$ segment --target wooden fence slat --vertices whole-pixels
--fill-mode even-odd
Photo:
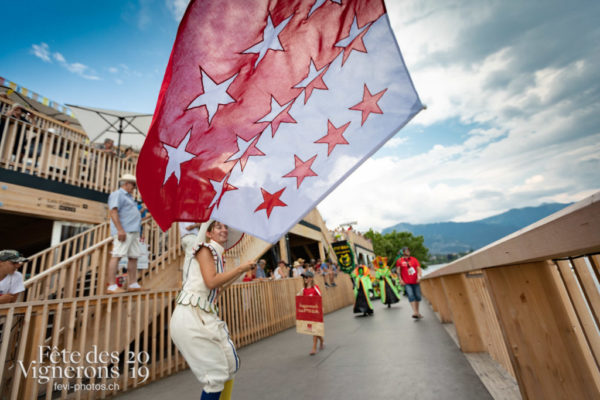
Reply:
[[[586,263],[584,258],[576,258],[572,260],[575,272],[581,284],[581,287],[586,298],[595,321],[597,326],[600,326],[600,294]]]
[[[566,260],[560,260],[556,262],[561,277],[566,287],[569,298],[575,309],[578,318],[583,329],[583,332],[589,344],[595,359],[596,365],[600,365],[600,338],[593,316],[590,312],[583,294],[570,263]]]

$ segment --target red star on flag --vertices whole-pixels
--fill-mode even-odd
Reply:
[[[192,0],[181,21],[159,94],[155,113],[137,164],[137,181],[141,195],[160,228],[167,230],[173,221],[203,221],[214,219],[273,244],[329,193],[400,130],[422,107],[399,50],[382,0],[280,0],[258,1],[238,0]],[[364,123],[371,113],[378,113],[377,124]],[[372,96],[368,88],[385,89]],[[354,106],[360,92],[364,93],[362,101]],[[362,123],[355,111],[361,111]]]
[[[326,143],[328,146],[328,157],[331,153],[337,144],[349,144],[344,137],[343,134],[350,124],[349,122],[337,128],[328,120],[328,130],[327,135],[314,142],[317,143]]]
[[[288,205],[279,199],[286,188],[284,188],[272,194],[265,190],[266,189],[261,188],[261,192],[263,197],[263,202],[253,212],[257,212],[260,210],[266,210],[267,217],[269,218],[272,212],[274,207],[284,207]]]
[[[377,103],[381,98],[387,89],[382,90],[374,95],[371,94],[366,84],[365,83],[363,94],[363,100],[359,103],[350,108],[350,110],[356,110],[362,112],[362,116],[361,127],[368,117],[370,113],[384,114],[383,112]]]
[[[310,168],[318,155],[313,156],[313,157],[306,161],[302,161],[297,155],[294,155],[295,167],[292,171],[282,177],[295,177],[297,180],[297,188],[299,188],[302,182],[306,177],[313,176],[319,176]]]

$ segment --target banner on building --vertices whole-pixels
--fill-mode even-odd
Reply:
[[[324,336],[324,327],[323,316],[322,297],[320,296],[296,296],[296,327],[298,333],[311,335]]]
[[[338,261],[338,265],[341,271],[346,273],[350,273],[355,267],[355,261],[353,252],[351,247],[348,241],[339,241],[332,243],[332,246]]]

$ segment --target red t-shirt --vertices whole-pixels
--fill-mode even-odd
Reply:
[[[312,287],[303,289],[303,295],[306,296],[321,296],[321,293],[319,288],[316,284]]]
[[[245,282],[250,282],[257,278],[256,277],[253,273],[251,276],[249,276],[245,275],[242,281]]]
[[[405,284],[418,284],[418,267],[420,267],[420,263],[418,261],[415,257],[409,256],[411,257],[402,257],[396,261],[396,267],[400,267],[400,274],[402,279]]]

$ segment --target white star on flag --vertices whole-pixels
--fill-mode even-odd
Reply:
[[[283,21],[275,28],[271,19],[271,15],[268,15],[267,24],[263,33],[263,40],[243,52],[244,53],[258,53],[259,56],[254,65],[254,69],[265,55],[268,50],[270,49],[282,52],[283,48],[279,39],[279,35],[289,22],[293,15],[292,15]]]
[[[308,14],[308,16],[312,15],[312,13],[322,6],[327,0],[317,0],[313,5],[310,10]],[[341,0],[330,0],[333,2],[339,4],[341,4]]]
[[[358,28],[358,25],[356,16],[355,16],[352,23],[350,31],[348,36],[341,40],[336,43],[335,46],[340,47],[345,47],[349,45],[353,40],[363,32],[368,25],[363,26],[362,28]]]
[[[185,149],[190,139],[192,130],[190,129],[187,134],[177,147],[172,147],[163,142],[163,146],[168,154],[168,162],[164,178],[163,185],[166,183],[170,176],[174,174],[178,181],[178,183],[181,177],[181,164],[186,162],[196,157],[196,155],[188,152]]]
[[[246,0],[228,0],[225,8],[221,0],[192,1],[182,21],[162,87],[153,122],[138,161],[138,180],[141,194],[157,222],[164,230],[177,220],[203,221],[213,219],[272,243],[277,241],[423,108],[412,83],[390,26],[382,0],[349,0],[335,6],[313,0],[250,2]],[[189,86],[190,76],[197,76],[198,67],[210,70],[213,81],[226,81],[235,75],[235,103],[218,109],[218,116],[209,124],[206,118],[198,118],[198,113],[184,112],[190,99],[198,96],[197,89]],[[198,155],[183,168],[180,185],[173,179],[161,186],[154,177],[164,173],[164,151],[160,151],[163,142],[178,142],[183,129],[195,131],[188,148]],[[179,176],[173,165],[170,153],[167,174]],[[256,43],[259,32],[263,32],[263,41],[249,48],[249,44]],[[272,56],[266,56],[269,50],[282,50]],[[257,57],[249,57],[247,53],[258,53]]]
[[[216,192],[214,197],[209,206],[209,208],[215,206],[215,208],[218,208],[221,199],[224,193],[229,190],[233,190],[238,189],[233,186],[228,184],[229,174],[220,181],[209,180],[215,193]]]
[[[236,102],[227,92],[228,88],[238,75],[236,74],[220,84],[216,84],[210,77],[208,74],[201,70],[203,93],[196,97],[193,101],[187,108],[188,110],[196,107],[205,106],[207,110],[209,125],[211,122],[213,117],[217,112],[219,105],[224,105]]]

